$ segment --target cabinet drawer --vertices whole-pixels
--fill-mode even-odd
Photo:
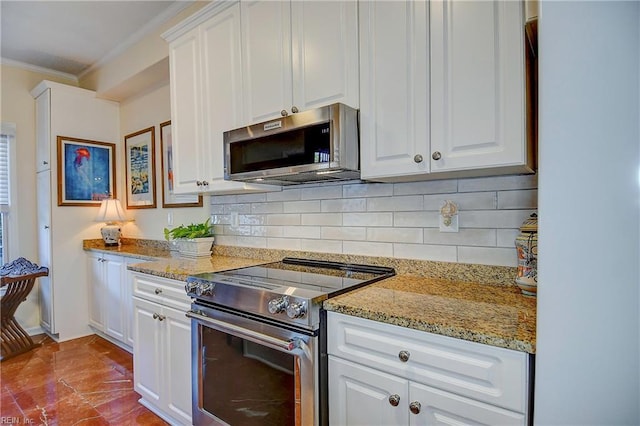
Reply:
[[[133,273],[133,294],[138,297],[182,310],[188,310],[191,304],[191,300],[184,291],[184,282],[149,275],[147,274]]]
[[[462,340],[350,316],[328,312],[328,353],[333,355],[420,383],[522,413],[526,412],[528,381],[528,355],[524,353]],[[404,362],[401,358],[401,352],[408,357]]]

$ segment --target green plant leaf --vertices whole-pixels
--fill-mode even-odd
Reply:
[[[166,240],[175,239],[189,239],[209,237],[214,236],[212,224],[211,226],[209,218],[205,222],[196,224],[193,223],[189,225],[181,225],[172,229],[164,228],[164,235]]]

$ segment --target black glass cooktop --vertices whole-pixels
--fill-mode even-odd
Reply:
[[[267,290],[286,287],[312,290],[316,292],[331,294],[356,286],[377,281],[395,274],[395,271],[391,268],[377,266],[320,261],[292,258],[286,258],[282,261],[221,272],[199,274],[195,276],[200,280],[205,280],[220,283],[259,288]]]

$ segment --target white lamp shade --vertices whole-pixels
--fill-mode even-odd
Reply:
[[[117,199],[106,199],[102,200],[100,208],[98,213],[95,219],[96,222],[105,222],[110,223],[126,221],[126,218],[124,210],[119,200]]]

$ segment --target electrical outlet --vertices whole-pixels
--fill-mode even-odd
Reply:
[[[167,225],[169,226],[173,226],[174,221],[173,217],[173,213],[171,212],[170,211],[167,215]]]
[[[458,217],[457,213],[456,215],[451,216],[450,221],[451,221],[449,225],[446,225],[445,222],[446,218],[442,215],[439,216],[439,228],[440,232],[452,233],[456,233],[459,232]]]
[[[239,225],[238,212],[234,212],[236,211],[230,213],[230,225],[234,227],[236,227]]]

